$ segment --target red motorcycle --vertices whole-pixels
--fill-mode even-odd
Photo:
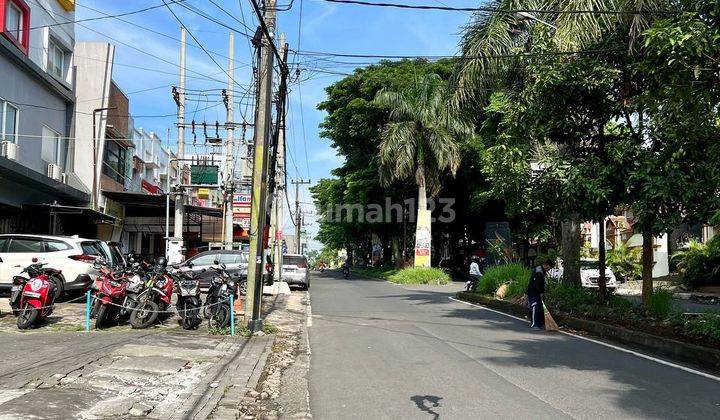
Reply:
[[[27,329],[41,320],[49,316],[53,311],[58,289],[56,284],[59,280],[60,271],[52,268],[44,267],[48,263],[38,263],[37,258],[33,258],[31,265],[23,269],[22,273],[26,273],[29,277],[14,276],[12,285],[10,303],[13,313],[18,314],[17,325],[19,329]]]
[[[141,329],[146,328],[155,323],[158,317],[161,312],[169,316],[167,309],[170,304],[174,287],[174,280],[167,272],[167,260],[163,257],[159,257],[146,281],[144,289],[138,296],[136,305],[130,315],[130,322],[133,329]]]
[[[127,275],[123,272],[114,272],[97,261],[96,267],[100,273],[93,286],[94,291],[94,300],[92,312],[95,318],[95,327],[99,330],[116,319],[124,302],[127,291]]]

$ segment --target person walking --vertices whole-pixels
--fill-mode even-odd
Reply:
[[[481,276],[482,276],[479,265],[479,259],[476,255],[471,258],[471,263],[469,269],[469,279],[466,285],[466,291],[472,291],[476,288]]]
[[[531,327],[535,330],[540,330],[544,329],[544,320],[543,297],[545,290],[545,280],[547,272],[553,268],[556,263],[551,259],[547,259],[539,266],[534,269],[531,276],[526,293],[528,297],[528,303],[530,310]]]

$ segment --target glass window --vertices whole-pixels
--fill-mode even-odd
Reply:
[[[73,248],[69,245],[61,241],[49,240],[45,242],[45,248],[47,252],[54,252],[72,249]]]
[[[238,264],[244,262],[241,254],[229,253],[219,254],[219,260],[221,263],[230,264]]]
[[[52,163],[60,166],[62,170],[65,170],[68,162],[68,139],[62,138],[59,133],[52,130],[47,127],[43,126],[42,134],[41,159],[47,163]]]
[[[85,255],[99,256],[103,257],[108,258],[105,254],[101,249],[98,242],[85,241],[81,243],[81,247]]]
[[[0,238],[0,252],[5,252],[6,247],[9,243],[10,239],[8,238]]]
[[[302,256],[283,256],[283,265],[296,265],[301,266],[299,265],[307,264],[306,258]]]
[[[9,248],[7,252],[12,253],[36,253],[43,252],[43,241],[35,239],[12,239],[10,242]]]
[[[6,29],[18,42],[22,42],[23,29],[23,13],[21,9],[11,2],[9,2],[9,7],[7,7],[6,16]]]
[[[127,150],[116,142],[109,139],[105,145],[103,161],[103,173],[114,180],[119,183],[124,183],[126,167],[126,158]]]
[[[17,132],[18,112],[18,108],[17,108],[6,101],[0,99],[0,140],[5,140],[13,142],[16,142]]]
[[[218,255],[214,253],[208,253],[210,254],[205,254],[199,255],[193,259],[191,261],[193,265],[198,266],[202,266],[213,265],[216,258],[218,258]]]
[[[66,50],[56,41],[52,37],[49,40],[47,71],[52,75],[59,79],[63,80],[65,77]]]

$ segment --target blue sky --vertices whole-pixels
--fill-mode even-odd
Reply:
[[[331,3],[320,0],[294,0],[291,11],[279,12],[277,33],[285,33],[291,50],[297,50],[301,2],[302,2],[300,50],[361,54],[400,55],[450,55],[457,53],[459,32],[470,18],[469,13],[390,9]],[[176,107],[170,92],[172,86],[178,84],[179,39],[180,25],[166,8],[158,8],[119,19],[102,19],[76,25],[76,41],[105,41],[116,45],[114,80],[129,96],[136,127],[157,132],[163,139],[170,128],[169,145],[174,148],[177,136],[174,117],[157,118],[145,117],[175,113]],[[288,178],[318,179],[330,176],[330,171],[341,163],[327,140],[320,138],[318,126],[325,114],[317,110],[315,106],[325,98],[324,88],[343,76],[314,72],[301,63],[301,82],[291,85],[287,132],[288,162]],[[213,56],[222,69],[210,60],[189,35],[187,88],[201,90],[227,88],[227,40],[229,30],[177,5],[172,5],[173,10],[192,33]],[[224,122],[225,110],[220,101],[219,90],[189,95],[187,120]],[[161,0],[139,1],[80,0],[77,5],[76,19],[102,16],[91,8],[107,14],[116,14],[161,4]],[[252,54],[247,38],[237,33],[235,37],[236,82],[244,86],[250,83]],[[255,28],[257,23],[249,0],[213,0],[240,21],[245,21],[248,27]],[[241,24],[207,0],[186,0],[189,4],[234,28],[243,29]],[[243,115],[252,120],[252,108],[246,105],[255,99],[236,90],[235,121]],[[482,2],[463,0],[403,0],[408,4],[428,4],[462,6],[476,6]],[[313,211],[309,194],[305,186],[301,191],[304,210]],[[350,73],[354,66],[334,66],[330,71]],[[190,144],[186,152],[204,153],[207,149],[202,145],[194,147]],[[284,229],[289,233],[294,226],[287,220]],[[318,228],[312,224],[307,229],[312,236]],[[294,202],[294,188],[289,190],[290,200]],[[165,36],[142,29],[135,25],[146,27]],[[192,135],[186,134],[186,143],[192,143]]]

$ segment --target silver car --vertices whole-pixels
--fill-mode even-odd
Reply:
[[[310,288],[310,284],[307,259],[304,255],[290,254],[285,254],[283,257],[282,274],[282,280],[286,282],[290,285],[300,285],[304,291]]]

